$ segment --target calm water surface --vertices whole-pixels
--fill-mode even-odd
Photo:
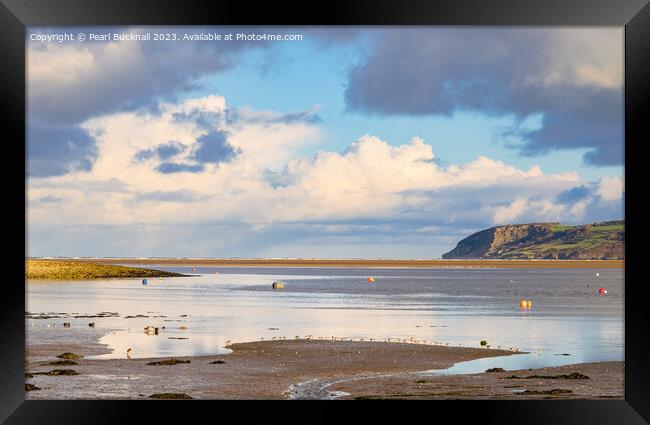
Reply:
[[[460,363],[444,373],[468,373],[482,371],[495,365],[510,369],[595,361],[624,360],[624,271],[619,269],[448,269],[265,268],[182,267],[158,267],[165,270],[199,275],[181,278],[149,279],[146,286],[136,279],[52,283],[31,280],[27,286],[27,312],[35,313],[95,314],[101,312],[119,313],[118,318],[26,319],[28,340],[66,343],[72,336],[111,330],[101,339],[113,352],[97,358],[125,358],[126,348],[133,348],[133,357],[154,357],[226,353],[226,341],[240,342],[281,337],[292,339],[296,336],[366,338],[413,338],[457,346],[478,347],[481,340],[487,340],[494,349],[516,347],[530,354]],[[521,298],[533,300],[533,309],[521,310],[517,304]],[[142,331],[147,324],[161,328],[160,335],[147,335]],[[276,280],[283,280],[286,289],[272,291],[271,284]],[[598,293],[598,287],[605,287],[609,293],[601,297]],[[72,322],[72,328],[62,328],[65,321]],[[90,321],[97,323],[94,329],[87,328]],[[375,283],[368,283],[368,276],[376,277]],[[125,318],[136,315],[151,316],[144,318]]]

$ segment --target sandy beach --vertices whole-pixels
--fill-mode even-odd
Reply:
[[[481,358],[518,354],[509,351],[499,350],[369,341],[332,341],[299,339],[295,340],[265,341],[232,344],[227,347],[233,352],[225,355],[177,357],[178,363],[169,365],[151,365],[147,364],[171,359],[132,359],[92,360],[85,357],[106,352],[107,348],[96,341],[80,341],[70,344],[33,344],[26,349],[26,382],[41,389],[26,392],[28,399],[58,399],[77,398],[100,399],[146,399],[155,394],[183,394],[195,399],[387,398],[520,398],[529,396],[559,398],[623,397],[623,375],[622,362],[599,363],[532,370],[434,377],[421,375],[416,372],[447,368],[457,362]],[[576,372],[588,375],[590,379],[504,379],[510,375],[558,374]],[[65,352],[84,357],[65,361],[58,357]],[[53,370],[74,370],[53,376],[39,373]],[[519,394],[512,391],[520,388],[539,391],[533,394]],[[548,395],[542,392],[556,389],[565,390]],[[495,358],[494,367],[498,367],[499,359]]]

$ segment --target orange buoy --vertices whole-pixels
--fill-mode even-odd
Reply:
[[[528,304],[527,300],[525,300],[521,299],[519,304],[520,308],[527,308]]]
[[[375,278],[371,277],[369,277],[368,280],[369,283],[371,283],[375,282]]]

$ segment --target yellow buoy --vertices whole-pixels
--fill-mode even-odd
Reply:
[[[283,289],[284,287],[284,283],[280,281],[275,281],[277,282],[273,282],[272,287],[274,289]]]

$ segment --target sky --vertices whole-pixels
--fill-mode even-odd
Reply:
[[[51,28],[31,27],[27,34],[27,256],[379,258],[438,258],[471,233],[497,225],[536,222],[579,224],[623,218],[623,28],[614,27],[371,27],[65,27]]]

